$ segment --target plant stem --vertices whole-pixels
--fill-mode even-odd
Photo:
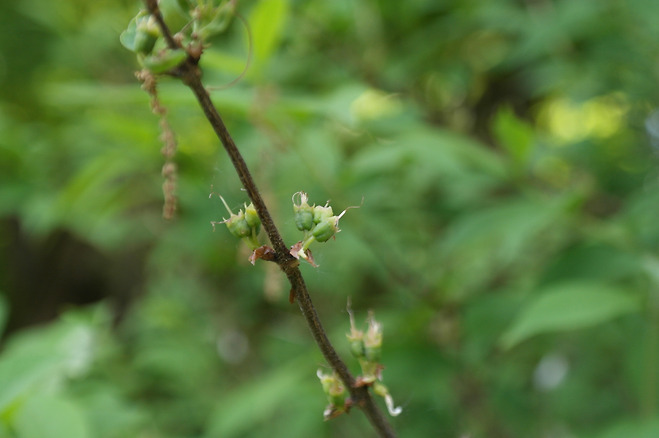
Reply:
[[[268,210],[245,162],[201,80],[201,72],[198,66],[198,60],[190,56],[176,69],[175,74],[192,90],[208,120],[229,156],[240,179],[261,220],[264,228],[275,251],[275,261],[286,275],[290,283],[300,309],[314,338],[324,357],[349,390],[353,404],[361,408],[380,436],[390,438],[395,437],[394,431],[382,412],[377,406],[366,386],[355,388],[355,379],[332,345],[321,323],[308,291],[299,267],[299,261],[291,255]],[[147,7],[158,23],[170,49],[179,47],[166,25],[158,8],[157,0],[144,0]]]

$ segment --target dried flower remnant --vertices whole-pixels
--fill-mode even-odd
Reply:
[[[162,187],[164,199],[163,212],[164,219],[173,219],[178,205],[177,191],[178,185],[178,169],[174,159],[176,154],[177,146],[175,134],[167,119],[167,109],[161,103],[158,96],[156,75],[146,69],[137,72],[136,76],[142,83],[142,89],[146,91],[151,97],[151,108],[153,113],[159,117],[159,124],[161,131],[160,139],[163,145],[161,152],[165,161],[163,165],[161,173],[164,179]]]
[[[402,407],[395,407],[394,403],[393,398],[390,394],[387,387],[380,382],[376,382],[373,386],[374,393],[379,396],[383,397],[389,413],[392,416],[398,416],[402,411]]]
[[[255,264],[256,260],[261,259],[268,261],[275,261],[275,252],[270,246],[264,245],[255,249],[254,249],[248,260],[253,266]]]

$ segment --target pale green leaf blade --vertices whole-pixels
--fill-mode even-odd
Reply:
[[[637,297],[625,290],[611,286],[582,282],[575,282],[554,286],[540,293],[519,315],[502,337],[500,342],[504,348],[509,348],[532,336],[543,333],[565,331],[593,326],[608,321],[624,314],[639,311],[640,303]]]
[[[10,338],[0,356],[0,415],[10,411],[15,404],[38,388],[51,387],[57,382],[70,377],[85,374],[94,356],[93,346],[95,337],[92,327],[85,323],[72,320],[62,320],[50,326],[22,332]]]
[[[279,42],[282,35],[288,12],[288,0],[261,0],[255,7],[252,12],[249,21],[252,30],[254,61],[253,67],[254,73],[258,74],[258,72],[269,58]]]
[[[17,414],[14,426],[20,438],[90,438],[88,427],[80,408],[71,402],[60,397],[45,395],[35,395],[27,400],[21,407]]]
[[[130,22],[128,26],[120,35],[120,41],[123,46],[127,49],[131,51],[135,51],[135,42],[137,31],[137,21],[134,17]]]

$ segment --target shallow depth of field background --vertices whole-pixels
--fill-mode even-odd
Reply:
[[[349,357],[347,299],[361,324],[371,309],[384,325],[384,382],[404,412],[392,422],[401,437],[492,438],[651,438],[659,435],[659,163],[649,131],[659,134],[659,119],[646,121],[659,105],[659,3],[653,0],[468,0],[354,1],[244,0],[238,8],[250,23],[253,40],[251,68],[237,85],[212,92],[214,100],[241,149],[289,246],[301,238],[293,223],[291,195],[304,190],[319,205],[330,199],[335,211],[365,202],[345,215],[337,239],[312,247],[320,268],[301,267],[329,336],[356,373],[358,365]],[[0,3],[0,332],[0,436],[18,438],[83,438],[370,437],[374,435],[360,411],[323,423],[325,398],[315,373],[324,363],[296,306],[288,303],[288,284],[272,263],[248,264],[246,250],[221,226],[214,231],[209,223],[228,216],[214,192],[238,209],[247,199],[229,162],[188,89],[170,78],[160,81],[161,98],[178,138],[178,217],[170,223],[162,219],[162,175],[158,121],[133,74],[138,64],[117,38],[141,5],[139,1],[27,0]],[[246,28],[236,20],[227,33],[216,38],[201,60],[207,86],[223,87],[241,73],[249,51]]]

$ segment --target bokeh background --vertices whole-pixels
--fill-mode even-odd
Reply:
[[[203,55],[205,81],[247,161],[289,245],[300,239],[292,218],[291,194],[305,190],[318,205],[330,199],[336,211],[365,202],[344,216],[337,239],[312,248],[320,267],[301,266],[331,340],[357,373],[357,364],[349,358],[347,299],[361,324],[371,309],[384,326],[384,381],[404,413],[391,420],[402,437],[642,438],[659,436],[659,165],[652,139],[659,126],[650,115],[659,104],[659,3],[653,0],[413,0],[402,2],[379,0],[244,0],[238,10],[250,22],[252,47],[238,19]],[[223,228],[209,225],[227,214],[214,192],[238,209],[247,199],[228,160],[187,88],[168,78],[160,82],[160,96],[178,140],[178,212],[175,220],[164,221],[158,120],[135,77],[136,58],[119,44],[119,34],[142,5],[137,1],[27,0],[0,3],[0,430],[0,436],[17,438],[296,437],[370,437],[374,434],[360,412],[322,422],[326,400],[315,373],[324,363],[296,306],[289,304],[286,280],[271,263],[248,264],[248,251]],[[237,85],[221,90],[241,73],[251,50],[251,68]]]

